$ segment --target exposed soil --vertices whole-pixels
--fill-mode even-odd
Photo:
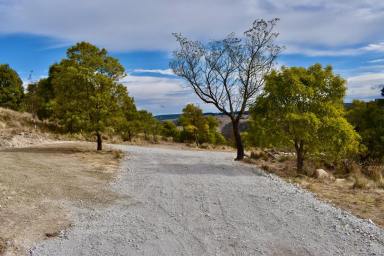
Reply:
[[[4,149],[0,151],[0,251],[7,255],[24,255],[27,248],[38,240],[60,235],[60,231],[68,227],[71,223],[71,212],[67,206],[75,204],[85,207],[101,204],[106,205],[118,198],[117,194],[107,189],[105,185],[113,179],[119,164],[118,155],[109,149],[98,154],[94,149],[95,145],[91,143],[55,143],[25,148],[18,148]]]

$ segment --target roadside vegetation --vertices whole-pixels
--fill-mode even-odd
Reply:
[[[313,192],[320,198],[330,202],[363,218],[370,219],[384,228],[384,178],[384,158],[384,107],[383,100],[378,99],[370,102],[354,101],[349,107],[345,107],[343,103],[346,88],[343,79],[333,74],[330,66],[324,68],[317,64],[306,69],[302,68],[284,68],[280,71],[275,71],[266,77],[266,82],[264,92],[256,101],[250,111],[249,129],[243,134],[250,156],[246,161],[257,165],[266,171],[276,174]]]

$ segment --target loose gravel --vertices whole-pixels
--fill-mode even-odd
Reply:
[[[116,146],[128,153],[119,176],[111,186],[112,190],[121,194],[121,198],[108,207],[73,207],[76,219],[72,228],[60,234],[57,238],[46,240],[29,251],[30,255],[216,255],[347,255],[384,255],[384,231],[368,221],[357,218],[346,212],[319,201],[312,194],[285,182],[277,177],[265,173],[251,166],[233,161],[233,154],[220,152],[193,151],[127,146]]]

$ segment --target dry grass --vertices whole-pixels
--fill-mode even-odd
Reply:
[[[34,119],[32,115],[28,113],[24,112],[19,112],[8,109],[2,108],[0,106],[0,129],[3,130],[12,129],[16,130],[29,131],[35,131],[37,130],[41,132],[49,131],[52,128],[54,128],[52,124],[50,123],[39,121],[38,119]]]
[[[298,174],[295,169],[295,161],[291,158],[285,158],[282,160],[259,157],[256,159],[247,158],[245,162],[256,165],[266,171],[277,175],[290,182],[295,183],[308,190],[314,193],[322,200],[329,202],[362,218],[366,219],[370,219],[378,225],[384,228],[384,192],[382,182],[383,167],[378,166],[365,171],[357,165],[352,164],[346,169],[347,174],[343,173],[343,178],[332,180],[318,180],[314,178]]]
[[[57,129],[53,124],[39,121],[33,118],[31,114],[18,112],[8,109],[0,108],[0,147],[18,147],[28,145],[36,144],[48,141],[55,137],[48,132]]]
[[[313,192],[321,199],[331,203],[354,214],[355,215],[365,219],[370,219],[378,225],[384,228],[384,190],[380,189],[350,189],[353,185],[353,181],[345,180],[338,180],[333,183],[324,183],[309,179],[309,180],[302,179],[297,182],[307,189]]]
[[[354,181],[352,188],[357,189],[367,189],[369,185],[369,181],[364,175],[360,174],[355,174],[351,177],[355,180]]]
[[[108,150],[101,152],[95,152],[93,143],[57,143],[27,148],[17,148],[0,151],[0,221],[1,225],[0,232],[0,248],[8,244],[7,255],[16,255],[25,254],[25,250],[35,241],[57,234],[59,230],[64,229],[70,225],[71,220],[70,213],[65,205],[75,204],[86,208],[89,204],[96,205],[108,204],[119,197],[104,186],[113,178],[119,163],[118,158],[123,154]]]

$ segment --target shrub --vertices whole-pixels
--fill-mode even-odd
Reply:
[[[256,160],[261,159],[266,160],[268,159],[267,155],[264,151],[260,150],[255,150],[251,152],[250,157],[251,158]]]
[[[353,176],[354,181],[353,188],[354,189],[366,189],[368,186],[369,182],[368,180],[363,174],[359,173],[355,173]]]
[[[119,159],[123,158],[123,154],[124,155],[122,151],[120,150],[114,150],[113,152],[113,156],[115,159]]]
[[[383,182],[383,178],[382,171],[383,168],[381,166],[373,165],[375,166],[371,166],[367,167],[366,172],[365,172],[369,178],[370,178],[374,181],[380,183],[378,182]]]

